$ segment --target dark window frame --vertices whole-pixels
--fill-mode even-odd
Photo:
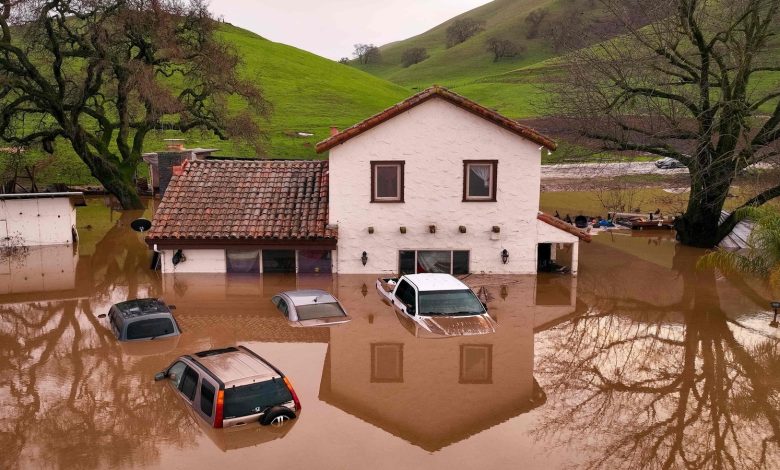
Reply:
[[[493,344],[461,344],[460,347],[459,374],[459,384],[493,384]],[[469,377],[466,371],[465,356],[467,349],[480,350],[485,352],[485,367],[486,377],[478,379]]]
[[[404,383],[404,343],[370,343],[371,355],[371,360],[370,383]],[[391,349],[396,353],[397,365],[398,369],[394,377],[382,377],[377,374],[378,368],[379,348]]]
[[[371,203],[404,203],[405,191],[405,161],[399,160],[384,160],[380,161],[370,161],[371,171]],[[399,190],[399,198],[378,198],[376,194],[376,166],[395,166],[400,167]]]
[[[497,200],[498,160],[463,160],[463,195],[462,202],[496,202]],[[491,197],[481,197],[469,196],[468,191],[468,179],[469,165],[472,164],[492,165],[492,176],[491,193]]]

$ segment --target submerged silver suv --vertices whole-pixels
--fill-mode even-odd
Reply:
[[[157,381],[166,379],[179,396],[202,418],[215,428],[238,426],[257,421],[264,425],[282,425],[286,420],[296,418],[302,407],[289,379],[278,369],[251,350],[243,346],[204,351],[180,357],[165,370],[155,375]]]

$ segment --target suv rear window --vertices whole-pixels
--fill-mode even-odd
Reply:
[[[130,323],[127,328],[127,339],[129,340],[162,336],[170,334],[174,332],[174,328],[171,319],[167,318],[156,318],[152,319],[140,320]]]
[[[293,400],[292,395],[284,383],[282,378],[236,387],[226,389],[224,393],[224,419],[245,416],[262,412],[269,407],[282,404]]]

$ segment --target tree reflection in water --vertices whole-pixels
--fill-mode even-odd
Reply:
[[[127,464],[144,465],[157,461],[159,440],[180,443],[190,441],[197,427],[185,424],[191,418],[175,401],[175,395],[166,393],[151,380],[152,375],[166,359],[152,355],[128,355],[97,316],[119,295],[124,298],[150,293],[159,285],[148,268],[148,259],[137,235],[127,229],[127,224],[139,214],[127,212],[96,246],[94,255],[81,257],[78,264],[76,288],[50,300],[31,301],[16,297],[0,306],[0,381],[2,416],[0,423],[0,467],[116,468]]]
[[[695,270],[696,259],[701,252],[684,248],[676,248],[673,270],[682,286],[675,299],[640,300],[613,292],[595,291],[597,300],[585,315],[542,335],[537,357],[536,376],[548,395],[548,407],[535,434],[540,441],[555,438],[563,445],[584,448],[589,459],[581,465],[587,468],[778,468],[778,438],[780,430],[780,347],[776,339],[728,317],[721,307],[714,272]]]

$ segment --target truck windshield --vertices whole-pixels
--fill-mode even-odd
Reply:
[[[292,395],[281,378],[236,387],[226,388],[224,395],[224,419],[240,417],[260,413],[269,407],[279,405],[293,400]]]
[[[321,303],[305,305],[300,305],[296,306],[297,315],[299,320],[306,320],[323,318],[340,317],[346,316],[346,313],[341,308],[338,303]]]
[[[471,290],[465,289],[464,290],[442,291],[421,291],[419,294],[419,315],[473,315],[485,313],[484,307],[474,293]]]

